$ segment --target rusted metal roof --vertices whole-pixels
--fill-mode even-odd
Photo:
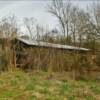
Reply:
[[[78,47],[67,45],[55,44],[46,42],[38,41],[31,40],[20,38],[18,38],[16,39],[22,42],[27,45],[32,46],[46,47],[48,47],[60,49],[71,50],[84,51],[90,51],[90,49],[79,47]]]

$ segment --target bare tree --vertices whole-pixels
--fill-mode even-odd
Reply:
[[[81,28],[82,26],[82,30],[81,34],[84,34],[86,38],[86,42],[91,45],[86,45],[93,49],[95,49],[96,44],[96,40],[97,40],[99,36],[100,38],[100,13],[99,15],[100,11],[100,6],[99,8],[100,3],[96,4],[98,3],[94,3],[91,5],[92,6],[88,8],[87,11],[83,11],[79,12],[79,15],[82,15],[78,18],[82,19],[79,21],[82,23]]]
[[[18,26],[17,28],[16,17],[14,16],[8,16],[10,17],[6,17],[1,20],[0,25],[0,33],[1,37],[12,38],[12,37],[16,37],[17,36]]]
[[[77,19],[78,9],[78,7],[72,7],[71,12],[70,16],[71,14],[70,19],[71,19],[70,24],[70,29],[73,36],[72,35],[73,39],[74,45],[76,45],[76,40],[77,30],[78,32],[77,24],[79,19]]]
[[[94,3],[92,7],[93,14],[94,24],[97,34],[98,35],[100,36],[100,3]],[[92,22],[92,24],[93,24],[93,23]]]
[[[36,37],[35,38],[36,34],[36,18],[35,20],[32,16],[31,18],[24,18],[24,23],[29,34],[31,39],[35,39]]]
[[[92,32],[91,31],[91,26],[89,21],[90,19],[90,14],[84,11],[83,9],[79,9],[78,13],[77,14],[77,21],[78,19],[77,23],[78,35],[78,39],[80,43],[79,42],[80,47],[82,43],[82,40],[86,39],[89,34],[90,36]]]
[[[1,56],[3,56],[0,60],[2,61],[2,65],[5,69],[6,67],[6,70],[12,70],[12,68],[11,68],[13,64],[16,64],[12,62],[12,59],[13,59],[14,62],[16,60],[14,59],[13,58],[16,58],[12,55],[14,50],[10,49],[12,48],[12,44],[11,40],[15,38],[16,38],[18,31],[18,29],[16,21],[16,17],[14,16],[10,16],[8,17],[3,18],[0,22],[0,38],[3,40],[2,45],[2,51]],[[2,60],[3,58],[3,62]]]
[[[71,4],[68,0],[68,2],[64,2],[63,0],[53,0],[52,3],[53,4],[49,6],[48,11],[49,12],[55,16],[58,20],[60,25],[61,25],[62,31],[64,35],[64,37],[65,37],[67,33],[67,41],[68,39],[69,32],[70,30],[69,29],[70,25],[69,27],[70,21],[70,14]]]

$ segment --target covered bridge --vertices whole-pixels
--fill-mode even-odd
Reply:
[[[76,53],[80,53],[85,54],[90,51],[91,51],[90,49],[78,47],[68,45],[64,45],[51,43],[39,41],[35,41],[30,39],[16,38],[15,40],[14,51],[15,55],[16,59],[15,57],[16,64],[17,66],[21,66],[25,68],[29,66],[30,67],[34,66],[37,67],[37,66],[40,67],[47,67],[48,65],[53,66],[53,65],[61,67],[64,62],[64,65],[62,66],[68,66],[66,65],[67,63],[66,59],[69,59],[67,54],[70,53],[74,54]],[[60,63],[57,65],[55,64]]]
[[[62,49],[71,51],[75,51],[86,52],[90,51],[90,49],[79,47],[67,45],[64,45],[51,43],[38,41],[34,41],[30,39],[16,38],[17,41],[19,41],[19,43],[23,44],[25,47],[25,45],[31,47],[35,47],[33,46],[38,47],[49,48]]]

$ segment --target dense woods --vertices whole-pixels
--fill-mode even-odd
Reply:
[[[49,48],[50,49],[36,48],[28,48],[27,50],[22,47],[22,52],[26,52],[26,55],[23,55],[23,57],[21,57],[26,59],[22,59],[18,62],[22,63],[23,66],[19,67],[23,69],[34,70],[38,70],[51,71],[49,72],[56,71],[62,72],[64,71],[68,71],[72,73],[72,78],[81,77],[82,73],[84,74],[82,75],[88,75],[90,71],[91,70],[95,68],[99,71],[100,71],[100,3],[92,3],[94,4],[88,6],[86,10],[83,9],[74,5],[69,1],[55,0],[53,0],[51,4],[48,7],[47,13],[48,12],[54,16],[58,20],[59,26],[59,30],[58,28],[54,28],[53,30],[48,29],[50,28],[45,28],[42,26],[38,24],[37,25],[33,15],[33,18],[25,18],[23,21],[25,28],[26,28],[29,35],[24,35],[20,33],[20,29],[19,29],[16,17],[14,16],[7,17],[0,20],[0,46],[1,44],[0,51],[0,70],[1,72],[7,70],[14,70],[18,66],[13,63],[17,61],[17,56],[16,58],[13,54],[15,51],[15,49],[20,49],[18,45],[17,46],[12,42],[16,37],[20,37],[26,39],[30,39],[38,41],[42,41],[47,42],[60,44],[71,45],[80,47],[84,47],[92,50],[93,51],[87,53],[71,52],[66,51],[62,50],[53,49]]]

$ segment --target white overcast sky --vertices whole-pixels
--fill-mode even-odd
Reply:
[[[48,3],[49,4],[52,2],[49,0],[0,0],[0,18],[5,17],[3,16],[8,16],[14,14],[16,17],[17,15],[17,18],[21,20],[25,17],[33,17],[37,19],[38,21],[38,23],[45,25],[49,25],[50,28],[56,27],[57,26],[57,22],[56,18],[47,12]],[[85,8],[86,6],[87,5],[88,5],[94,1],[90,0],[72,0],[73,3],[80,6],[80,7]]]

